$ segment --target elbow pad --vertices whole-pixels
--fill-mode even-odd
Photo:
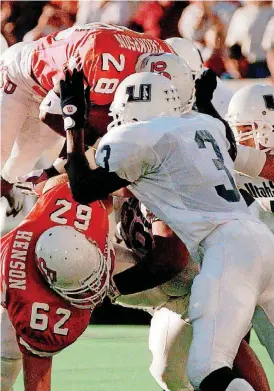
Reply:
[[[258,177],[261,172],[265,164],[266,160],[266,156],[265,152],[254,148],[241,145],[238,145],[237,148],[238,151],[234,166],[235,170],[251,177]]]

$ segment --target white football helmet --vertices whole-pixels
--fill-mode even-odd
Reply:
[[[254,138],[256,148],[259,149],[260,145],[269,150],[274,148],[274,86],[268,85],[258,84],[256,85],[247,86],[240,89],[235,93],[230,101],[226,118],[233,130],[237,141],[242,141]],[[245,125],[251,125],[253,129],[248,132],[243,133],[239,133],[237,126],[243,126]]]
[[[93,308],[102,302],[108,291],[110,276],[106,259],[95,242],[88,241],[84,234],[69,226],[56,226],[44,232],[39,238],[36,244],[35,253],[36,263],[41,273],[52,289],[75,307],[84,309],[89,308]]]
[[[116,91],[113,102],[110,108],[110,116],[113,116],[114,120],[108,125],[108,130],[112,127],[136,121],[145,121],[157,117],[166,116],[177,117],[181,117],[181,102],[179,94],[176,88],[171,83],[169,79],[158,74],[149,72],[143,72],[139,73],[136,73],[129,76],[121,82]]]
[[[182,113],[188,113],[192,108],[194,97],[195,90],[194,89],[194,82],[192,76],[191,71],[187,63],[177,55],[170,53],[162,53],[160,54],[153,54],[147,55],[147,54],[140,56],[137,63],[135,68],[136,72],[152,72],[157,73],[170,79],[172,84],[176,87],[180,95],[182,106]]]
[[[203,64],[203,60],[200,52],[193,42],[185,38],[174,37],[165,40],[166,44],[167,42],[182,60],[183,59],[187,63],[191,70],[194,80],[198,79],[200,77],[204,70]]]

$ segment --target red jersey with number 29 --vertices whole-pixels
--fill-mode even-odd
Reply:
[[[81,26],[75,26],[63,31],[51,34],[38,40],[34,46],[32,62],[32,73],[40,85],[47,91],[51,90],[56,82],[60,80],[64,74],[64,65],[68,65],[70,69],[73,69],[76,63],[76,58],[79,58],[83,68],[85,83],[91,87],[90,96],[90,101],[95,104],[100,105],[105,105],[110,104],[113,100],[115,91],[120,82],[135,71],[136,62],[141,54],[146,53],[154,53],[173,52],[169,45],[160,39],[154,38],[146,34],[137,33],[124,27],[113,25],[94,23]]]
[[[102,202],[95,202],[89,205],[82,205],[74,202],[67,182],[56,186],[40,197],[33,209],[20,225],[2,238],[1,257],[1,278],[2,304],[7,310],[11,321],[17,333],[17,338],[21,351],[26,354],[33,354],[44,356],[55,354],[71,344],[81,335],[89,324],[90,316],[90,309],[79,309],[73,306],[52,290],[41,275],[36,265],[34,256],[35,246],[38,239],[43,232],[54,226],[61,225],[71,226],[83,233],[87,238],[97,242],[102,252],[111,264],[110,249],[108,242],[108,214]],[[110,271],[114,265],[109,264]],[[66,245],[60,242],[59,246]]]

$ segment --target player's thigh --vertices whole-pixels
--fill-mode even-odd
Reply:
[[[0,312],[1,334],[1,356],[7,358],[13,359],[17,359],[21,358],[21,355],[16,338],[16,333],[14,328],[9,318],[7,310],[0,306]]]
[[[188,353],[192,339],[192,326],[185,321],[182,314],[185,314],[188,304],[188,300],[183,298],[180,303],[176,302],[172,305],[168,304],[164,307],[155,311],[154,315],[151,322],[151,326],[149,336],[149,347],[153,356],[150,370],[156,381],[163,387],[170,390],[181,390],[188,386],[188,381],[186,373],[186,366]]]
[[[2,86],[0,90],[1,122],[1,165],[3,165],[9,156],[14,142],[17,135],[20,131],[27,117],[29,108],[28,105],[29,100],[27,94],[16,91],[12,94],[6,94]]]
[[[44,152],[44,151],[53,147],[59,142],[60,136],[53,131],[46,125],[40,122],[38,118],[34,116],[32,117],[28,116],[15,140],[10,156],[3,169],[3,173],[7,179],[11,182],[15,181],[17,176],[21,176],[26,174],[31,171]]]
[[[258,291],[257,287],[259,279],[256,275],[256,254],[256,246],[249,243],[241,235],[241,226],[236,224],[232,227],[227,227],[216,232],[206,242],[203,262],[200,274],[195,278],[191,292],[189,315],[193,325],[193,339],[190,351],[188,365],[188,372],[191,382],[197,387],[206,376],[213,371],[225,366],[232,367],[239,345],[249,328],[258,297]]]
[[[14,383],[22,367],[22,363],[21,354],[17,343],[15,330],[12,325],[9,318],[7,310],[0,306],[1,337],[1,384],[0,389],[3,391],[11,391]]]

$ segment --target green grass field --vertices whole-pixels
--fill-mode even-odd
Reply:
[[[81,338],[74,344],[58,355],[54,357],[52,384],[52,391],[159,391],[160,389],[151,376],[148,370],[151,358],[147,343],[148,337],[148,327],[144,326],[90,326]],[[274,391],[274,375],[273,366],[265,350],[253,334],[252,337],[252,346],[262,362],[271,385],[271,390]],[[15,384],[14,391],[23,391],[22,374]]]

